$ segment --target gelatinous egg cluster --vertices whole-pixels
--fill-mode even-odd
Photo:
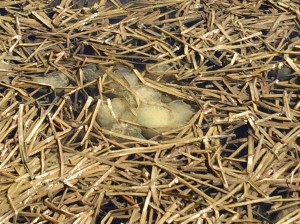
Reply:
[[[163,94],[157,90],[141,83],[133,72],[128,69],[121,68],[121,69],[116,70],[114,74],[118,81],[118,82],[113,81],[109,84],[111,88],[115,90],[115,97],[106,100],[106,102],[102,104],[97,116],[98,123],[104,128],[118,133],[140,138],[151,138],[161,133],[184,125],[187,123],[194,113],[191,106],[182,101],[177,99],[166,102],[163,99]]]

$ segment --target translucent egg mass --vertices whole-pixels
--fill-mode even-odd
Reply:
[[[112,81],[110,87],[115,89],[115,96],[107,100],[103,104],[98,112],[97,121],[103,128],[111,130],[117,133],[123,134],[139,138],[150,138],[164,131],[168,131],[175,128],[186,125],[194,113],[190,105],[187,104],[181,100],[174,100],[168,103],[162,102],[162,93],[155,89],[141,83],[138,79],[129,69],[120,68],[114,72],[116,72],[117,82]]]

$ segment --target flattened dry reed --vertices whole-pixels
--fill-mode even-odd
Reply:
[[[300,223],[299,190],[300,110],[300,52],[299,31],[300,8],[298,1],[212,1],[173,0],[149,1],[93,1],[74,0],[50,1],[24,0],[14,1],[2,0],[0,4],[0,208],[0,223],[160,223]],[[142,83],[173,98],[184,100],[194,107],[195,114],[185,126],[161,133],[161,137],[150,139],[141,139],[103,129],[96,121],[97,110],[113,90],[109,86],[109,78],[118,83],[112,74],[116,64],[127,65]],[[48,75],[57,70],[69,78],[69,86],[56,90],[53,86],[30,81],[32,76]],[[95,64],[106,73],[97,79],[84,82],[84,70],[88,64]]]

